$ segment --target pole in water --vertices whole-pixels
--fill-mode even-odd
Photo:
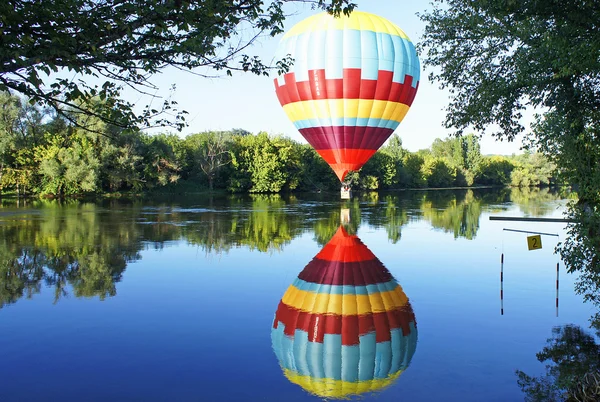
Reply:
[[[502,316],[504,312],[503,303],[503,269],[504,259],[504,255],[502,252],[501,257],[501,265],[500,280],[501,284],[500,289],[501,309],[501,314]]]
[[[559,301],[559,263],[557,263],[556,266],[556,317],[558,317]]]

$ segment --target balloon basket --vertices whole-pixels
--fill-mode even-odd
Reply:
[[[351,199],[351,191],[350,187],[346,186],[342,186],[341,188],[341,192],[340,193],[341,199]]]
[[[340,215],[340,223],[342,226],[347,225],[349,224],[351,220],[350,215],[350,209],[348,208],[341,208]]]

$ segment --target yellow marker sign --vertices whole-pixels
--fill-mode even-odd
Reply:
[[[541,249],[542,247],[541,236],[539,235],[535,235],[533,236],[529,236],[527,237],[528,249],[531,250]]]

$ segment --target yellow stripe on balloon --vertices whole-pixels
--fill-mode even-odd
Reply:
[[[300,22],[293,27],[285,34],[283,38],[292,37],[307,32],[311,32],[323,30],[341,30],[345,29],[364,30],[372,31],[378,33],[383,33],[398,36],[410,41],[407,35],[398,27],[385,19],[370,13],[358,11],[353,11],[349,17],[343,16],[336,18],[326,12],[315,15]]]
[[[395,373],[384,379],[376,379],[354,382],[336,380],[328,378],[318,379],[313,377],[301,375],[289,369],[284,369],[284,375],[293,383],[297,384],[307,391],[320,397],[329,398],[336,398],[341,399],[346,398],[352,395],[362,394],[367,392],[378,391],[387,387],[397,380],[402,371]]]
[[[354,315],[360,315],[390,311],[406,306],[409,300],[399,285],[391,291],[381,292],[366,295],[317,293],[304,291],[297,288],[292,285],[287,289],[281,301],[291,307],[301,311],[317,314]]]
[[[391,120],[400,122],[404,117],[409,109],[408,105],[402,103],[383,100],[355,99],[322,99],[320,100],[312,100],[302,101],[286,104],[283,108],[288,117],[294,122],[301,120],[316,119],[347,118],[365,118]]]

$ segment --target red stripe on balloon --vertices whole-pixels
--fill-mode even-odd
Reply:
[[[363,286],[373,284],[384,283],[394,280],[392,275],[385,267],[357,236],[350,236],[341,226],[332,238],[304,269],[299,275],[298,278],[307,282],[331,285],[340,285]]]
[[[385,342],[391,340],[391,329],[401,329],[404,337],[411,333],[410,323],[416,323],[414,313],[409,303],[403,308],[385,312],[360,315],[349,315],[345,316],[328,314],[314,314],[297,310],[280,301],[272,327],[277,329],[280,322],[285,326],[284,334],[291,337],[295,336],[295,330],[301,330],[307,332],[309,342],[323,343],[325,334],[341,335],[342,345],[359,345],[359,337],[374,332],[376,336],[376,342]]]
[[[356,171],[360,169],[377,150],[361,149],[323,149],[321,150],[317,150],[318,154],[327,162],[334,171],[338,178],[342,183],[348,171]]]
[[[306,282],[336,286],[346,285],[355,286],[364,286],[385,283],[394,280],[391,274],[378,259],[368,261],[354,262],[324,261],[320,259],[314,258],[297,277]]]
[[[394,129],[364,126],[322,126],[318,127],[304,128],[299,130],[300,133],[315,150],[326,149],[364,149],[377,150],[387,139],[393,133]]]
[[[414,77],[406,75],[403,83],[393,82],[393,72],[379,69],[377,80],[361,79],[361,69],[344,69],[342,79],[326,79],[324,69],[308,70],[308,81],[296,81],[295,72],[284,74],[284,85],[279,85],[278,79],[274,80],[277,96],[281,105],[302,101],[324,99],[366,99],[383,100],[397,102],[410,106],[415,98],[419,83],[413,87]]]

